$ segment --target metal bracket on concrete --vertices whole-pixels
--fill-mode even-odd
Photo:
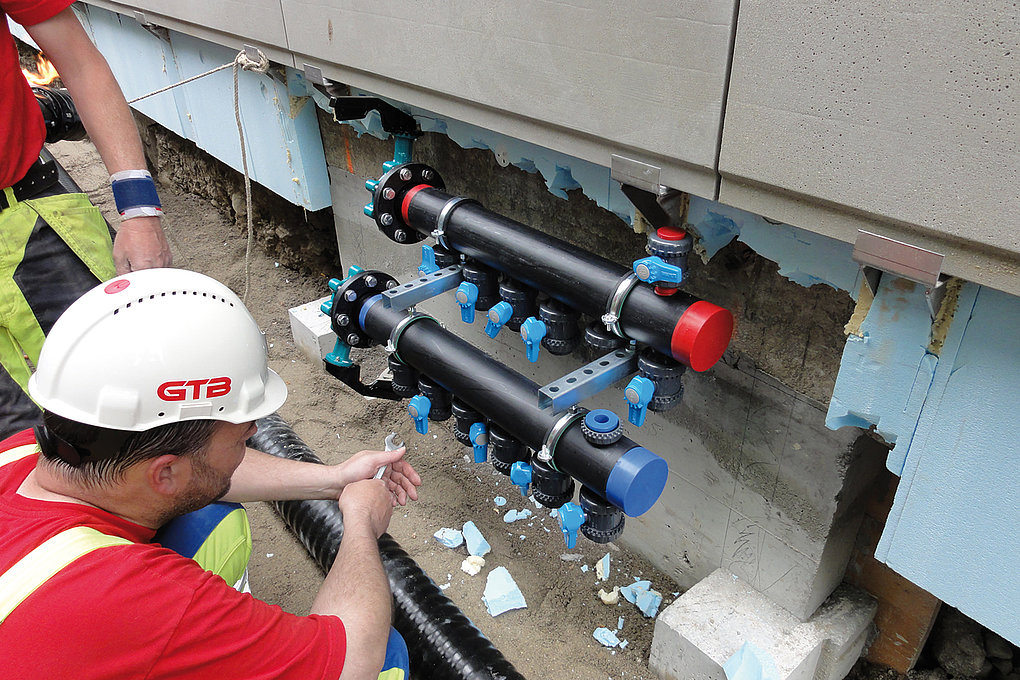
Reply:
[[[325,78],[322,71],[319,67],[305,63],[303,66],[304,75],[306,80],[314,85],[326,86],[330,83]]]
[[[612,179],[626,185],[632,186],[658,195],[660,186],[660,167],[612,154],[610,166]]]
[[[453,265],[427,275],[421,276],[409,282],[387,290],[382,293],[384,305],[388,308],[407,309],[449,290],[455,289],[462,282],[461,265]]]
[[[550,407],[556,412],[569,408],[607,388],[617,381],[637,371],[637,351],[632,347],[613,351],[578,369],[544,386],[539,389],[539,408],[544,409]]]
[[[169,29],[158,26],[150,22],[146,14],[140,11],[134,11],[134,19],[148,32],[155,36],[162,41],[169,42]]]
[[[860,265],[865,281],[873,295],[876,294],[882,274],[886,272],[915,282],[925,286],[925,294],[932,320],[936,317],[945,293],[944,283],[949,277],[941,274],[944,255],[916,246],[859,229],[851,258]]]

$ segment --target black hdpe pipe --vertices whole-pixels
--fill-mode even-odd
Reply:
[[[413,677],[448,680],[524,680],[524,678],[391,537],[385,533],[379,540],[380,553],[394,598],[396,615],[394,625],[408,643]],[[331,567],[343,536],[343,520],[336,501],[280,501],[272,504],[324,572]],[[251,447],[282,458],[318,463],[322,462],[278,414],[257,420],[258,432],[248,441]]]
[[[451,248],[546,293],[578,311],[601,319],[625,277],[631,273],[628,268],[486,209],[475,202],[452,196],[425,183],[408,188],[401,200],[401,216],[408,227],[423,235],[432,234],[443,219],[445,243]],[[651,286],[637,285],[623,299],[618,315],[620,328],[626,337],[648,345],[698,371],[707,370],[722,356],[732,335],[733,319],[728,310],[683,292],[668,296],[657,295]]]
[[[431,317],[421,316],[403,327],[395,341],[397,359],[426,374],[459,399],[533,449],[539,450],[564,414],[539,408],[536,396],[539,386],[531,380],[496,361],[468,342],[445,330]],[[596,446],[585,438],[577,421],[562,432],[552,451],[554,466],[596,492],[632,517],[640,516],[653,505],[663,490],[669,468],[662,458],[625,437],[606,446]],[[364,301],[358,317],[365,334],[385,343],[408,314],[404,311],[386,307],[380,295]]]

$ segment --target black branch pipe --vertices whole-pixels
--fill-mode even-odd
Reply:
[[[535,450],[541,450],[565,414],[539,408],[537,397],[539,386],[531,380],[496,361],[468,342],[445,330],[432,317],[420,316],[393,333],[408,316],[404,310],[386,307],[380,295],[363,301],[358,318],[364,333],[384,343],[394,335],[395,354],[399,360],[425,374],[466,404]],[[642,515],[656,502],[665,485],[669,468],[664,459],[626,437],[606,446],[595,446],[584,437],[576,420],[563,429],[551,452],[554,466],[593,490],[631,517]]]
[[[379,550],[395,602],[395,626],[408,644],[413,678],[464,680],[525,680],[512,665],[387,533],[379,539]],[[343,534],[343,518],[335,501],[283,501],[272,504],[325,573],[333,565]],[[321,464],[319,459],[279,415],[274,414],[257,421],[258,431],[248,442],[251,447],[279,457]]]
[[[631,273],[628,268],[486,209],[476,202],[453,196],[427,184],[418,184],[407,189],[400,202],[403,221],[411,229],[423,235],[432,234],[442,224],[445,242],[449,247],[539,290],[575,309],[599,319],[608,311],[615,296],[622,300],[617,316],[620,329],[626,337],[648,345],[698,371],[706,370],[719,360],[729,343],[733,330],[733,317],[728,310],[681,291],[669,296],[658,295],[650,285],[638,284],[625,294],[621,287]]]

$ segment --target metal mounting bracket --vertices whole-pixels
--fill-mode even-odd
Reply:
[[[859,264],[866,283],[873,295],[877,293],[882,274],[887,273],[921,284],[925,287],[925,295],[931,317],[934,320],[938,313],[945,291],[944,283],[949,277],[941,273],[944,255],[910,244],[859,229],[851,258]]]
[[[424,301],[449,290],[455,289],[462,282],[461,265],[453,265],[427,275],[421,276],[409,282],[384,291],[382,295],[384,304],[387,308],[408,309]]]
[[[539,408],[543,409],[551,407],[554,412],[564,410],[600,392],[619,380],[637,371],[637,351],[631,347],[613,351],[540,388],[538,394]]]
[[[630,186],[658,195],[660,187],[660,168],[656,166],[620,156],[616,154],[612,154],[610,159],[611,179]]]
[[[169,29],[157,25],[150,22],[146,14],[140,11],[134,11],[134,19],[148,32],[164,42],[169,42]]]

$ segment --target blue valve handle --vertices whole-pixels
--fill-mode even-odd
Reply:
[[[471,425],[469,429],[469,437],[473,447],[474,463],[484,463],[487,459],[487,451],[488,439],[486,426],[482,421]]]
[[[521,461],[519,461],[512,464],[510,472],[510,479],[512,483],[520,488],[523,497],[528,497],[530,486],[532,482],[532,469],[530,465]]]
[[[455,293],[455,298],[458,304],[461,308],[461,317],[463,322],[470,324],[474,322],[475,314],[475,305],[477,301],[479,291],[477,286],[473,283],[464,280],[458,287]]]
[[[439,270],[440,268],[436,263],[434,249],[428,245],[422,245],[421,250],[421,263],[417,269],[421,274],[426,275],[430,274]]]
[[[640,376],[635,376],[628,384],[624,392],[624,400],[628,405],[628,420],[636,426],[642,426],[645,420],[647,406],[654,395],[655,385],[650,379]]]
[[[561,531],[564,535],[567,549],[573,549],[576,545],[578,531],[584,523],[586,519],[586,514],[581,506],[572,502],[568,502],[559,508],[558,513]]]
[[[681,268],[667,263],[657,256],[651,256],[636,260],[633,264],[633,270],[637,277],[644,282],[669,287],[679,286],[682,281],[683,273]]]
[[[545,336],[547,331],[545,323],[534,317],[530,317],[522,323],[520,330],[520,335],[525,344],[527,357],[530,362],[536,362],[538,358],[541,346],[541,341]]]
[[[490,308],[488,312],[488,321],[486,325],[485,332],[490,338],[495,338],[503,326],[513,316],[513,308],[507,301],[501,301]]]
[[[427,434],[428,430],[428,417],[431,406],[430,400],[425,395],[416,395],[410,399],[407,409],[409,414],[413,419],[416,431],[420,434]]]

